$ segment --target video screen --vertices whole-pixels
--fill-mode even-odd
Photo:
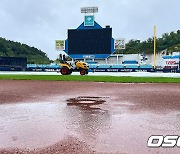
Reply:
[[[111,54],[111,46],[112,32],[112,28],[103,28],[101,29],[88,29],[82,30],[74,29],[68,30],[68,53],[71,54]]]

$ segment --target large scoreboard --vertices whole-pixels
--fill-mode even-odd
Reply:
[[[69,29],[68,32],[68,54],[72,55],[75,54],[111,54],[112,52],[112,28],[107,27],[109,28],[93,29]]]

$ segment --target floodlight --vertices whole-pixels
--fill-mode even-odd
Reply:
[[[98,11],[98,7],[82,7],[81,9],[81,13],[97,13]]]

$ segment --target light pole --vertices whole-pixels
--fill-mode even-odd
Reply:
[[[156,69],[156,26],[154,26],[154,69]]]
[[[180,51],[178,52],[179,54],[179,65],[178,72],[180,72]]]

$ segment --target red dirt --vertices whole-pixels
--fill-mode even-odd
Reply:
[[[0,80],[0,138],[5,140],[0,140],[0,153],[39,153],[99,153],[103,152],[112,153],[180,153],[180,148],[175,148],[163,149],[161,148],[151,149],[146,146],[147,140],[150,135],[180,135],[180,125],[179,121],[180,117],[180,84],[127,84],[105,83],[78,82],[22,81]],[[26,104],[34,103],[35,106],[38,102],[47,105],[42,107],[44,111],[40,111],[40,107],[36,107],[23,106]],[[22,104],[25,111],[21,110],[21,106],[14,106],[17,104]],[[33,136],[35,141],[30,141]],[[77,105],[80,99],[80,106]],[[28,122],[32,123],[30,127]],[[27,135],[26,131],[31,133]],[[10,147],[18,147],[15,149]],[[38,122],[34,116],[37,117]],[[60,105],[66,105],[66,107]]]

